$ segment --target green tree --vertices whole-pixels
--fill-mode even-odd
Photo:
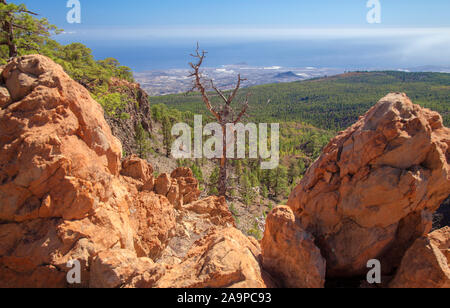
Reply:
[[[276,170],[275,170],[269,169],[271,170],[264,170],[262,176],[262,183],[267,189],[269,193],[273,192],[275,189],[277,182],[277,177]]]
[[[258,178],[257,170],[260,170],[258,169],[253,169],[251,170],[255,170],[257,171],[250,172],[249,179],[252,186],[253,187],[258,187],[260,186],[260,182]]]
[[[171,132],[172,124],[168,116],[164,115],[162,119],[162,125],[163,139],[163,143],[167,158],[168,156],[169,158],[171,154],[171,150],[173,139],[173,137]]]
[[[217,186],[219,179],[219,171],[220,173],[219,167],[216,167],[211,174],[209,179],[208,188],[208,194],[211,195],[217,195],[219,192]]]
[[[107,58],[103,60],[99,60],[97,63],[103,68],[112,76],[109,77],[115,77],[121,79],[126,80],[130,82],[134,82],[134,80],[132,72],[130,68],[125,66],[121,66],[118,60],[113,58]]]
[[[288,178],[288,184],[290,185],[295,184],[298,179],[300,178],[302,170],[300,168],[299,163],[297,163],[294,161],[293,160],[290,164],[287,176]]]
[[[108,115],[112,117],[122,117],[123,110],[125,109],[129,102],[128,98],[126,96],[116,92],[114,93],[106,93],[102,95],[92,95],[97,102],[102,106],[106,113]]]
[[[242,161],[240,160],[234,160],[235,170],[236,174],[241,174],[242,170]]]
[[[151,150],[151,146],[149,137],[150,137],[148,132],[144,130],[144,129],[141,124],[138,124],[135,129],[135,140],[136,142],[138,155],[143,159],[146,159],[148,155]]]
[[[202,171],[198,164],[194,161],[191,166],[191,169],[195,178],[197,179],[200,184],[203,184],[204,182],[203,172]]]
[[[269,194],[268,189],[266,185],[262,185],[261,190],[261,194],[264,198],[268,198]]]
[[[12,3],[8,4],[5,0],[0,0],[0,56],[2,59],[14,57],[21,55],[35,53],[39,53],[52,34],[57,34],[62,31],[52,24],[45,18],[38,19],[36,13],[29,11],[24,4],[17,5]]]
[[[229,193],[232,198],[233,198],[237,197],[239,192],[238,193],[237,182],[236,184],[237,180],[235,178],[231,177],[229,179]]]
[[[256,196],[255,192],[254,191],[249,177],[246,172],[241,175],[240,181],[241,191],[241,196],[244,203],[244,204],[249,205],[252,203]]]
[[[254,226],[247,231],[248,235],[253,237],[259,241],[263,238],[263,233],[260,228],[259,225],[258,220],[255,218],[253,225]]]
[[[287,168],[284,166],[280,165],[276,170],[276,179],[275,192],[277,196],[284,196],[288,194],[289,185],[288,184],[288,175]]]

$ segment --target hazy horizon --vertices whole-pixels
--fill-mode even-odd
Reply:
[[[401,42],[393,40],[376,41],[366,40],[355,41],[351,39],[344,40],[299,40],[221,43],[208,41],[200,41],[201,48],[209,52],[205,61],[205,66],[212,67],[245,63],[251,66],[280,66],[288,68],[302,67],[339,68],[350,70],[405,69],[426,66],[449,67],[450,61],[445,60],[446,49],[435,49],[432,56],[429,52],[425,56],[404,48]],[[195,49],[196,41],[186,42],[132,42],[123,43],[114,41],[107,42],[81,41],[91,48],[97,60],[108,57],[117,58],[123,65],[127,65],[136,72],[141,72],[151,70],[178,69],[188,68],[188,63],[192,60],[190,55]]]

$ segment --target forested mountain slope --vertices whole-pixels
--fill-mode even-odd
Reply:
[[[252,92],[250,100],[250,122],[304,122],[320,128],[337,131],[345,128],[357,121],[360,116],[377,102],[379,98],[390,92],[405,92],[415,103],[439,112],[443,116],[445,125],[450,125],[450,74],[440,73],[414,73],[391,71],[384,71],[380,72],[356,72],[330,77],[283,84],[271,84],[244,89],[240,94],[242,100],[248,90]],[[151,98],[153,103],[163,103],[183,111],[189,111],[200,114],[205,113],[202,101],[199,96],[192,94],[190,95],[171,95]]]

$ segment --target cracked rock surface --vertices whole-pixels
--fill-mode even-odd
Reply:
[[[450,149],[450,129],[444,127],[441,116],[437,113],[413,104],[404,93],[391,93],[382,99],[355,124],[341,133],[329,143],[320,157],[307,172],[304,178],[291,194],[288,203],[296,218],[298,226],[315,237],[315,241],[327,263],[327,276],[332,277],[358,276],[366,273],[368,259],[381,259],[384,273],[390,273],[399,265],[402,257],[415,240],[429,233],[432,226],[432,215],[450,194],[450,175],[449,171]]]

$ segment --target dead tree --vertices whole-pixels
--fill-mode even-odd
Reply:
[[[213,80],[205,80],[200,71],[202,65],[206,55],[205,51],[200,52],[198,44],[197,45],[196,53],[191,55],[193,58],[197,59],[197,63],[189,63],[192,69],[193,70],[189,76],[194,79],[194,84],[192,89],[187,93],[196,91],[200,92],[203,101],[207,109],[214,117],[218,122],[222,128],[223,138],[223,154],[220,160],[218,187],[219,196],[226,196],[227,190],[227,174],[228,160],[226,156],[227,150],[227,136],[226,132],[227,124],[238,124],[245,115],[248,109],[250,93],[247,93],[245,100],[241,105],[241,111],[236,115],[231,105],[234,100],[235,99],[242,84],[246,79],[241,78],[239,73],[237,83],[233,91],[227,96],[219,89],[215,85]],[[207,88],[204,83],[209,81],[211,87],[221,99],[223,101],[221,105],[216,108],[212,106],[211,101],[207,92]]]

